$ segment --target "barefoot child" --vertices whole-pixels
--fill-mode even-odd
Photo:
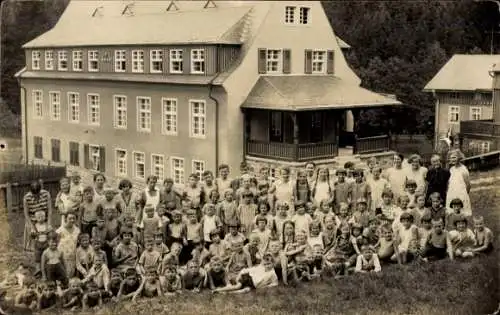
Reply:
[[[41,264],[41,258],[44,251],[49,247],[48,236],[53,230],[49,223],[47,221],[45,211],[37,211],[35,214],[35,221],[32,227],[31,235],[34,240],[35,260],[37,271],[41,271],[40,262]]]
[[[39,300],[39,294],[37,290],[36,284],[34,279],[28,276],[24,281],[22,290],[17,295],[15,299],[15,306],[20,308],[24,308],[34,310],[38,310]]]
[[[76,250],[76,267],[77,273],[79,278],[82,279],[86,277],[93,264],[94,253],[93,248],[90,244],[90,238],[88,234],[80,234],[79,239],[79,244],[80,244]]]
[[[134,268],[130,268],[125,271],[125,279],[121,282],[119,291],[117,295],[117,300],[121,301],[130,300],[137,296],[140,291],[139,290],[143,282],[142,278],[138,275],[136,270]]]
[[[68,309],[75,310],[82,307],[82,301],[84,293],[82,289],[82,285],[81,281],[77,278],[72,278],[69,282],[69,288],[63,292],[62,298],[63,302],[62,307]]]
[[[424,260],[437,260],[446,258],[448,256],[453,260],[453,253],[448,232],[444,228],[444,223],[442,219],[436,219],[432,221],[432,229],[431,233],[427,236],[425,247],[422,254]]]
[[[43,253],[41,259],[41,265],[42,279],[50,281],[60,281],[64,287],[68,284],[68,280],[65,267],[64,258],[62,252],[58,250],[58,237],[56,233],[51,233],[49,236],[49,246]]]
[[[101,307],[103,303],[103,300],[101,291],[98,287],[96,283],[92,281],[91,281],[86,284],[86,289],[83,295],[82,302],[82,309],[85,311],[89,309],[89,308],[96,309]]]

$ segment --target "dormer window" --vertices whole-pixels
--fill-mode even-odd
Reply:
[[[302,24],[309,24],[310,19],[309,14],[310,16],[310,8],[306,7],[300,7],[299,12],[299,23]]]
[[[194,74],[203,74],[205,71],[205,62],[204,49],[195,49],[191,50],[191,72]]]
[[[68,55],[67,51],[59,51],[58,54],[58,70],[63,71],[67,71],[68,69]]]
[[[183,71],[183,50],[181,49],[173,49],[171,50],[170,51],[170,65],[169,67],[170,73],[182,73]]]
[[[295,23],[295,15],[296,7],[294,6],[286,6],[285,9],[285,23],[287,24],[291,24]]]
[[[311,23],[310,22],[310,8],[308,7],[285,6],[284,19],[284,23],[287,24],[299,24],[303,25]],[[297,14],[297,9],[298,11],[298,17]]]
[[[82,71],[83,69],[83,52],[81,51],[73,51],[72,55],[73,63],[73,71]]]
[[[115,53],[115,72],[125,72],[126,70],[126,51],[124,50],[116,50]]]
[[[144,71],[144,51],[142,50],[133,50],[132,53],[132,72],[139,73],[145,72]]]
[[[41,52],[39,51],[32,51],[32,69],[35,70],[40,70],[41,58]]]

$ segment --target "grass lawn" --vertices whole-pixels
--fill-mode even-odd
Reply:
[[[383,267],[382,273],[375,275],[354,275],[346,278],[313,283],[305,283],[295,288],[280,287],[242,295],[213,295],[208,292],[197,294],[190,293],[177,297],[138,301],[136,304],[124,303],[117,305],[109,305],[93,314],[151,314],[161,312],[181,314],[354,314],[451,314],[456,315],[467,314],[476,315],[493,313],[497,307],[500,297],[499,281],[500,277],[499,247],[500,221],[500,184],[496,183],[496,187],[473,187],[474,191],[471,196],[475,213],[484,215],[487,225],[495,232],[495,251],[488,256],[465,261],[443,261],[421,265],[412,264],[408,265]],[[4,211],[0,212],[0,250],[5,254],[0,256],[0,270],[13,269],[19,262],[28,260],[20,251],[23,228],[19,213],[10,214],[7,218]]]

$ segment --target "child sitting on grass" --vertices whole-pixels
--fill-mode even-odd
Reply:
[[[170,265],[164,266],[164,272],[160,279],[161,289],[165,296],[169,296],[174,295],[181,292],[182,288],[182,281],[180,276],[177,271],[176,266]]]
[[[232,248],[232,253],[230,257],[229,261],[227,265],[228,277],[229,280],[235,280],[238,274],[242,269],[252,267],[252,260],[250,255],[244,248],[243,242],[239,241],[236,241],[231,244]]]
[[[413,240],[416,240],[418,237],[418,231],[417,227],[413,223],[413,215],[408,212],[403,212],[400,216],[400,226],[395,229],[396,237],[398,244],[398,249],[401,263],[405,264],[413,259],[415,253],[411,250],[410,246]]]
[[[63,292],[62,299],[63,299],[63,303],[62,307],[65,308],[70,309],[73,311],[77,309],[82,307],[82,304],[84,292],[83,292],[81,280],[77,278],[72,278],[69,282],[69,288]]]
[[[118,301],[131,300],[138,295],[140,289],[143,281],[134,268],[130,268],[125,271],[125,276],[122,282],[121,282],[119,291],[116,298]]]
[[[473,251],[475,253],[482,253],[486,254],[490,253],[493,249],[493,239],[494,241],[493,232],[487,227],[485,227],[484,220],[483,216],[477,216],[473,218],[475,239],[476,241]]]
[[[53,281],[47,281],[41,285],[41,291],[39,297],[38,309],[41,311],[48,311],[60,306],[61,298],[57,291],[57,284]]]
[[[103,303],[103,300],[102,293],[99,289],[96,283],[92,281],[91,281],[86,284],[86,289],[83,295],[82,302],[82,308],[84,312],[90,308],[91,308],[95,310],[101,307]]]
[[[361,255],[358,255],[355,270],[355,272],[359,273],[376,272],[380,272],[381,268],[378,256],[374,252],[372,247],[366,244],[361,246]]]
[[[154,238],[148,237],[145,241],[145,249],[138,260],[136,268],[140,276],[146,276],[146,271],[151,270],[157,270],[161,263],[161,254],[154,249]]]
[[[325,255],[325,267],[327,272],[335,276],[347,275],[352,267],[356,261],[356,252],[351,241],[350,229],[349,225],[342,225],[340,228],[340,234],[337,239],[334,247],[329,250]]]
[[[425,250],[426,244],[428,240],[429,235],[433,232],[432,225],[432,219],[429,213],[426,213],[425,215],[421,217],[420,221],[420,226],[418,229],[419,247],[422,251]]]
[[[155,269],[148,269],[146,273],[139,288],[136,292],[136,294],[132,297],[132,301],[136,301],[139,297],[149,298],[158,297],[162,296],[162,291],[160,281]]]
[[[36,284],[35,279],[31,277],[24,278],[22,290],[19,292],[15,298],[15,306],[20,308],[24,308],[32,310],[37,310],[39,303],[39,295]]]
[[[199,293],[202,287],[205,282],[205,273],[200,267],[200,266],[196,260],[192,260],[188,262],[186,272],[182,276],[183,289],[186,290],[191,291],[195,293]]]
[[[463,208],[463,204],[462,200],[458,198],[454,198],[450,203],[449,207],[453,210],[453,212],[448,214],[446,218],[446,228],[449,232],[455,228],[454,225],[455,220],[461,216]]]
[[[449,237],[448,232],[444,228],[444,223],[442,219],[433,219],[432,222],[432,231],[427,237],[425,242],[425,246],[422,253],[422,256],[425,261],[434,260],[438,260],[446,258],[448,256],[453,260],[453,255],[452,248]]]
[[[453,256],[456,257],[469,258],[474,256],[473,248],[476,242],[474,234],[472,230],[468,228],[468,222],[466,217],[462,215],[456,215],[454,222],[454,229],[449,232],[450,241],[452,246],[453,252]]]
[[[401,264],[397,243],[395,239],[394,241],[393,233],[391,225],[387,223],[382,226],[380,230],[381,232],[381,236],[379,240],[378,247],[378,254],[379,260],[384,262],[391,263],[397,262]]]
[[[217,256],[212,256],[207,273],[206,282],[205,286],[207,286],[212,291],[218,288],[226,287],[227,283],[227,274],[223,264],[223,260]]]

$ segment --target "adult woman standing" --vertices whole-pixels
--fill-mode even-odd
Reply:
[[[413,156],[412,154],[408,160],[411,166],[406,169],[406,176],[405,183],[410,180],[416,181],[417,185],[417,192],[425,193],[426,187],[426,183],[425,179],[428,171],[425,167],[421,166],[421,157],[415,153]]]
[[[426,201],[429,200],[430,195],[435,192],[438,192],[443,200],[446,200],[446,195],[448,187],[448,182],[450,177],[450,173],[448,169],[443,168],[440,155],[436,154],[431,157],[431,167],[427,173],[426,178],[427,185],[426,194]]]
[[[470,189],[470,183],[469,172],[465,166],[461,162],[463,159],[463,154],[459,150],[455,150],[450,153],[449,157],[450,169],[450,177],[448,183],[448,188],[446,198],[446,207],[448,212],[452,212],[450,205],[451,200],[457,198],[463,201],[463,207],[462,214],[467,216],[471,216],[472,214],[471,204],[469,195]]]
[[[393,160],[393,166],[387,169],[385,176],[388,181],[392,191],[395,195],[395,197],[399,197],[405,193],[406,171],[402,164],[404,159],[403,155],[399,154],[395,154]]]
[[[40,181],[36,180],[37,181],[32,181],[29,192],[24,195],[23,201],[24,215],[25,219],[24,240],[24,249],[29,251],[33,250],[33,244],[31,236],[32,225],[34,224],[34,216],[37,211],[44,211],[46,215],[47,221],[50,224],[52,224],[52,201],[49,191],[43,190]]]
[[[126,217],[132,217],[137,220],[140,217],[139,208],[138,200],[139,202],[139,197],[136,193],[132,191],[133,185],[131,181],[127,179],[122,179],[119,183],[118,188],[120,192],[116,197],[118,201],[123,207],[121,215],[122,219]]]
[[[66,220],[65,224],[58,228],[56,232],[59,236],[59,240],[58,249],[62,252],[64,259],[64,263],[67,275],[70,280],[74,276],[76,268],[76,250],[78,241],[78,237],[80,233],[80,229],[75,225],[76,221],[76,214],[73,212],[68,212],[66,215]]]
[[[295,199],[294,198],[294,190],[295,186],[293,182],[290,177],[290,168],[284,167],[280,171],[281,178],[276,181],[270,189],[269,193],[274,195],[274,199],[277,201],[286,202],[289,206],[289,212],[290,216],[293,212],[293,207]]]
[[[95,198],[100,200],[105,198],[104,195],[104,185],[106,182],[106,178],[103,174],[99,173],[98,173],[93,176],[94,185],[94,193],[95,191],[94,198]]]

